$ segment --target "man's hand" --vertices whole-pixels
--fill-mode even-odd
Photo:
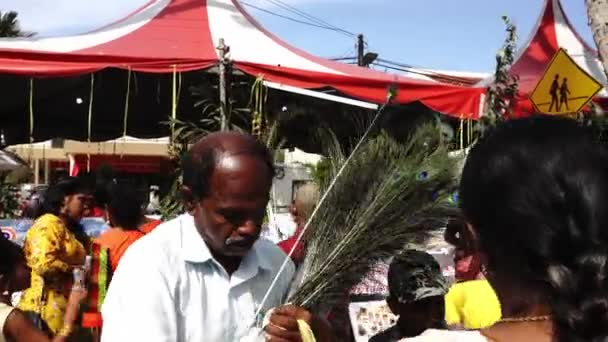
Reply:
[[[274,309],[270,317],[269,323],[265,328],[267,336],[267,341],[272,342],[303,342],[303,338],[300,333],[298,320],[303,321],[309,325],[317,342],[332,342],[336,341],[329,323],[320,317],[312,315],[310,312],[303,308],[292,305],[289,305]]]
[[[312,327],[312,315],[306,310],[300,307],[288,305],[273,310],[271,315],[269,324],[264,329],[267,335],[266,340],[269,342],[302,342],[302,338],[300,334],[299,326],[297,321],[302,320]]]

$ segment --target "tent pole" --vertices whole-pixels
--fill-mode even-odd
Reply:
[[[34,177],[34,185],[37,186],[40,184],[40,160],[37,156],[36,159],[34,161],[34,171],[33,169]]]
[[[223,132],[229,129],[230,124],[227,111],[228,111],[227,100],[227,68],[228,60],[226,56],[230,48],[226,46],[223,38],[219,38],[219,44],[217,48],[219,54],[219,90],[220,112],[220,127]]]
[[[44,184],[49,185],[50,183],[50,161],[49,159],[45,159],[44,162]]]

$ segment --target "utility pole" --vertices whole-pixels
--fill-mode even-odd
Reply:
[[[364,40],[364,36],[363,34],[359,34],[357,38],[358,38],[357,45],[358,54],[357,57],[357,62],[358,66],[364,67],[365,66],[364,62],[365,46]]]

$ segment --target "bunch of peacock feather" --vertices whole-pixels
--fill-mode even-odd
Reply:
[[[422,246],[429,236],[445,226],[446,218],[454,212],[453,202],[456,180],[457,158],[448,156],[447,142],[443,141],[439,128],[434,125],[423,125],[413,132],[406,143],[399,143],[384,133],[366,140],[353,155],[339,175],[339,171],[347,160],[333,138],[327,140],[331,174],[334,184],[321,184],[322,189],[330,188],[311,219],[304,237],[306,248],[306,256],[301,269],[301,280],[295,284],[289,302],[303,306],[314,311],[330,307],[342,300],[351,288],[360,282],[376,262],[396,254],[406,246]]]

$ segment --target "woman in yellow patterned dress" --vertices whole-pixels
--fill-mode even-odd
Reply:
[[[24,250],[28,265],[32,269],[31,276],[31,287],[23,292],[18,308],[27,313],[39,328],[48,329],[49,335],[56,335],[61,329],[63,325],[63,319],[73,281],[72,271],[75,266],[83,265],[87,251],[88,243],[79,223],[83,215],[87,198],[86,189],[83,183],[73,177],[59,182],[49,188],[43,198],[41,213],[27,233],[24,244]]]

